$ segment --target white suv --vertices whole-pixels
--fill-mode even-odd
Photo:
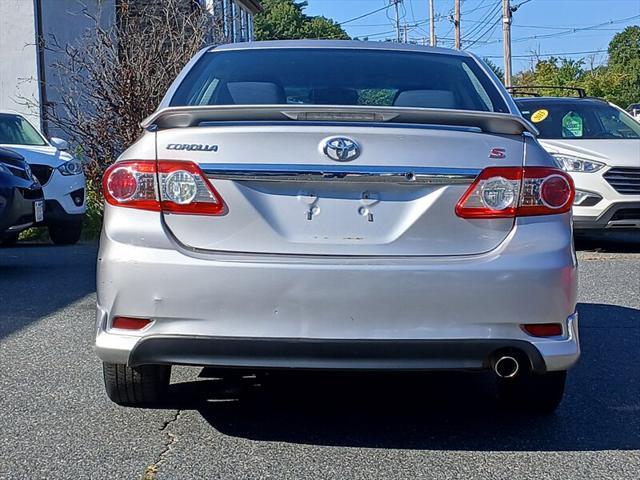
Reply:
[[[640,124],[620,108],[601,99],[587,98],[536,97],[532,98],[517,98],[516,102],[523,115],[537,127],[540,133],[539,140],[545,149],[554,156],[559,165],[572,176],[576,187],[576,195],[573,208],[575,230],[600,229],[640,229]]]
[[[86,181],[81,163],[65,150],[68,146],[66,141],[55,138],[48,140],[25,118],[17,113],[0,111],[0,146],[8,148],[22,155],[29,164],[34,175],[42,185],[45,198],[44,221],[38,225],[48,227],[50,237],[55,244],[74,244],[80,239],[83,218],[86,211]],[[2,244],[12,244],[17,240],[17,234],[3,239]]]

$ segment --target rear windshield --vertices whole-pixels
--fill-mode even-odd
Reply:
[[[47,144],[43,138],[27,120],[20,116],[15,114],[6,114],[0,113],[0,144],[15,145],[46,146]]]
[[[560,101],[546,102],[542,99],[533,101],[529,100],[515,100],[522,114],[536,126],[540,132],[540,138],[555,139],[640,139],[640,124],[627,114],[603,102],[587,100]]]
[[[440,54],[375,50],[299,48],[295,49],[252,49],[206,53],[189,72],[170,101],[170,106],[285,104],[394,106],[454,109],[499,112],[509,112],[506,104],[495,86],[472,58]]]

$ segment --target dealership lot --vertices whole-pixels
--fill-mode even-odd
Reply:
[[[418,376],[336,375],[259,378],[238,376],[219,380],[214,373],[187,368],[175,370],[172,402],[164,410],[121,409],[107,400],[102,384],[100,363],[92,352],[96,247],[90,244],[71,247],[26,246],[0,250],[0,403],[2,413],[0,478],[150,478],[165,479],[198,478],[462,478],[510,479],[637,478],[640,467],[640,277],[640,242],[611,240],[583,242],[580,259],[580,316],[583,357],[570,375],[567,394],[556,415],[546,418],[523,417],[500,411],[493,401],[491,377],[463,374]]]

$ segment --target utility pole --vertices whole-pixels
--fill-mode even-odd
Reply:
[[[429,0],[429,14],[430,36],[430,45],[434,48],[437,44],[435,29],[435,23],[434,4],[434,0]]]
[[[512,73],[511,39],[511,34],[512,12],[510,4],[510,0],[503,0],[503,37],[504,59],[504,82],[506,87],[511,87]]]
[[[454,18],[455,36],[455,49],[461,49],[461,35],[460,14],[461,4],[460,0],[455,0],[455,14]]]
[[[399,44],[401,41],[401,32],[400,25],[399,8],[398,3],[399,5],[400,0],[392,0],[394,4],[395,10],[395,14],[396,36],[396,40]]]

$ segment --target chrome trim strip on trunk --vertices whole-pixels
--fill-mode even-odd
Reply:
[[[224,180],[249,181],[277,181],[310,182],[326,181],[352,183],[389,183],[435,185],[470,184],[477,177],[481,170],[476,169],[396,166],[316,165],[286,164],[199,164],[208,178]]]

